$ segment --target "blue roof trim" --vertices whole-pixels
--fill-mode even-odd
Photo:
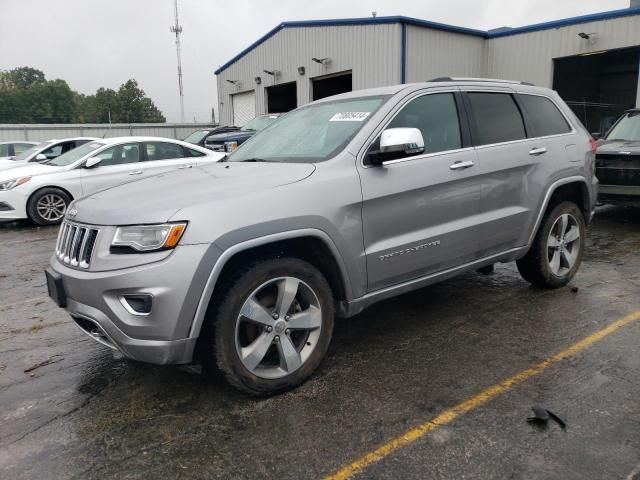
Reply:
[[[611,19],[629,16],[640,15],[640,7],[635,7],[585,15],[519,27],[492,33],[480,30],[461,27],[409,17],[401,16],[369,17],[361,18],[296,21],[283,22],[268,32],[216,70],[213,72],[217,75],[235,63],[251,51],[284,28],[320,27],[325,26],[343,26],[388,24],[401,23],[450,32],[465,34],[490,39],[556,28],[595,21]]]
[[[514,28],[507,30],[488,34],[486,38],[496,38],[531,32],[557,28],[583,23],[595,21],[612,19],[629,16],[640,15],[640,7],[635,7],[585,15],[563,19],[535,24],[527,26]]]
[[[220,67],[214,73],[217,75],[235,63],[258,46],[263,43],[284,28],[336,26],[370,25],[403,23],[440,30],[477,36],[482,37],[486,37],[486,32],[462,27],[453,26],[441,23],[428,21],[409,17],[399,16],[387,16],[385,17],[373,17],[342,19],[315,20],[305,21],[293,21],[283,22],[268,32]]]

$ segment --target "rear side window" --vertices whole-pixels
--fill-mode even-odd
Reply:
[[[529,137],[539,137],[567,133],[571,131],[571,128],[564,117],[554,103],[549,99],[545,97],[532,95],[520,94],[519,98],[522,103],[527,121]]]
[[[146,148],[147,157],[149,161],[184,158],[186,156],[181,146],[177,144],[162,142],[149,142],[145,144]]]
[[[484,145],[518,140],[526,138],[524,123],[519,110],[511,94],[503,93],[486,93],[469,93],[468,97],[471,103],[476,128],[475,145]]]
[[[186,152],[187,152],[187,156],[192,157],[198,157],[205,156],[205,153],[203,153],[197,150],[185,147],[183,147]]]

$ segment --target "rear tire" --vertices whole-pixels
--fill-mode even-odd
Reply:
[[[61,223],[68,207],[72,200],[67,193],[60,189],[52,187],[46,187],[35,192],[29,199],[27,205],[27,212],[29,219],[38,225],[52,225]]]
[[[276,258],[259,260],[233,273],[220,285],[203,333],[201,348],[202,362],[207,369],[218,368],[230,384],[250,395],[271,395],[292,389],[306,380],[320,364],[328,348],[332,336],[334,320],[334,301],[331,289],[327,281],[317,269],[308,263],[296,258]]]
[[[530,249],[526,256],[517,261],[518,270],[523,278],[534,285],[546,288],[558,288],[564,286],[573,278],[581,263],[584,247],[586,229],[583,214],[579,207],[572,202],[565,201],[550,209],[545,215]]]

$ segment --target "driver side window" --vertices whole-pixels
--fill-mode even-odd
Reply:
[[[53,159],[61,155],[62,153],[63,146],[62,144],[58,144],[49,148],[42,152],[41,153],[45,155],[49,160]]]
[[[424,153],[432,153],[462,148],[462,144],[459,120],[455,100],[453,93],[436,93],[421,96],[413,100],[404,107],[389,124],[386,128],[416,128],[421,131],[425,145]]]
[[[132,163],[140,162],[140,149],[138,144],[128,144],[126,145],[118,145],[105,150],[96,155],[101,161],[100,166],[108,166]]]

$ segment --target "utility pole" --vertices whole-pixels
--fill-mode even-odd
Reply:
[[[178,69],[178,80],[180,101],[180,105],[181,123],[184,123],[184,105],[183,84],[182,79],[181,56],[180,35],[182,32],[182,28],[179,23],[178,10],[178,0],[174,0],[175,4],[175,25],[170,26],[170,31],[175,33],[176,41],[175,39],[176,46]]]

